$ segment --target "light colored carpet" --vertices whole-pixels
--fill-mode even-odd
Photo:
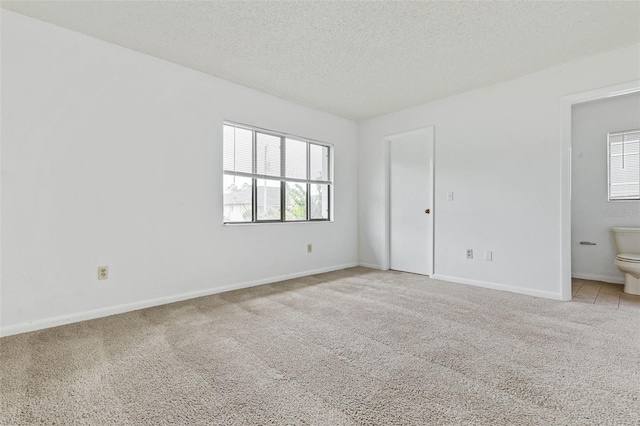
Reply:
[[[575,303],[565,303],[435,281],[417,275],[356,268],[257,287],[1,339],[1,401],[0,424],[117,425],[201,425],[304,424],[337,425],[366,424],[389,425],[419,424],[540,425],[640,425],[640,317],[638,313]]]

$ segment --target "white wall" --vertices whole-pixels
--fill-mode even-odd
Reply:
[[[2,11],[2,262],[1,267],[2,333],[8,334],[250,284],[357,264],[357,125],[353,122],[296,105],[284,100],[16,14]],[[311,138],[335,144],[335,222],[328,223],[222,226],[222,121],[226,119]],[[107,281],[97,281],[97,266],[108,265],[110,276]],[[314,253],[306,254],[306,243],[313,243]]]
[[[553,298],[561,298],[561,235],[560,231],[561,173],[561,96],[639,79],[640,45],[626,48],[546,70],[492,86],[422,105],[361,123],[359,141],[359,256],[362,264],[383,266],[384,245],[383,136],[431,125],[435,126],[435,276],[449,280]],[[467,260],[464,253],[467,248],[475,249],[475,259]],[[493,262],[484,261],[484,250],[493,250]],[[454,201],[447,201],[447,192],[454,192]]]
[[[624,283],[624,274],[613,264],[616,253],[612,236],[609,228],[613,226],[640,226],[640,201],[608,201],[607,152],[607,133],[640,128],[640,93],[635,93],[582,104],[574,105],[572,111],[572,276],[579,278],[592,279],[616,283]],[[579,245],[580,241],[595,242],[595,246]]]

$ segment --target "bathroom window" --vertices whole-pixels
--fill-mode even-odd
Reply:
[[[223,125],[224,159],[223,171],[224,193],[224,223],[255,223],[329,221],[333,183],[331,179],[332,167],[332,147],[327,144],[295,136],[228,122]]]
[[[608,195],[609,201],[640,200],[640,130],[632,130],[634,131],[617,132],[608,134]]]

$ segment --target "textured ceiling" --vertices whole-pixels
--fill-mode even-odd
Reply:
[[[519,76],[602,52],[640,42],[640,2],[515,2],[449,2],[435,1],[413,2],[238,2],[142,2],[136,1],[74,2],[2,1],[2,7],[281,97],[305,105],[356,120],[373,117]]]

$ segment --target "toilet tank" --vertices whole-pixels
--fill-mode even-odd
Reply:
[[[615,246],[616,246],[617,254],[640,254],[640,228],[622,227],[612,227],[611,231],[613,234]]]

